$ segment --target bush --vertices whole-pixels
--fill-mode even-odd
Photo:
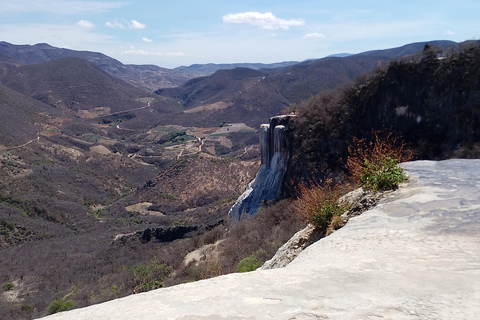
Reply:
[[[7,282],[2,285],[4,286],[2,286],[5,291],[7,291],[11,290],[14,286],[15,285],[11,282]]]
[[[157,262],[153,262],[148,265],[138,265],[133,267],[134,285],[134,291],[138,293],[139,292],[144,292],[163,287],[163,282],[166,277],[173,271],[173,267]]]
[[[300,184],[298,188],[299,196],[294,205],[304,220],[311,224],[322,232],[326,232],[334,217],[342,215],[347,209],[346,205],[339,203],[340,191],[338,186],[332,186],[332,181],[328,180],[322,185],[314,183],[311,188],[304,184]]]
[[[236,271],[241,273],[244,272],[248,272],[253,271],[262,266],[263,265],[263,261],[258,257],[264,254],[263,250],[261,250],[261,249],[254,252],[240,261],[238,264]]]
[[[65,302],[63,300],[57,299],[50,303],[49,307],[48,308],[48,313],[51,314],[69,310],[74,308],[74,302],[71,300],[69,300]]]
[[[348,148],[349,154],[346,166],[355,184],[363,187],[368,190],[381,191],[396,189],[400,183],[406,179],[403,169],[398,166],[399,162],[408,161],[412,158],[412,153],[405,148],[405,144],[398,137],[394,137],[391,132],[383,133],[375,130],[372,134],[372,140],[368,143],[363,139],[354,138],[351,145]]]
[[[360,180],[361,185],[367,189],[375,191],[384,190],[392,190],[398,188],[399,184],[405,180],[406,176],[403,170],[398,165],[398,160],[388,157],[382,157],[375,162],[371,162],[365,159],[364,168]]]

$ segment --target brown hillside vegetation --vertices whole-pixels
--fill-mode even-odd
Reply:
[[[78,51],[61,48],[57,48],[44,43],[33,45],[16,45],[1,41],[0,44],[0,61],[8,61],[8,62],[21,65],[41,63],[56,59],[73,57],[87,60],[111,75],[121,79],[126,82],[135,86],[145,88],[151,91],[161,88],[175,87],[180,85],[193,78],[209,75],[220,69],[226,69],[236,67],[245,67],[254,69],[267,68],[277,68],[294,64],[297,62],[290,62],[267,64],[257,64],[253,63],[237,64],[214,64],[183,66],[173,69],[164,68],[154,65],[125,65],[116,60],[101,53],[85,51]]]
[[[478,157],[480,110],[479,100],[480,46],[475,42],[466,44],[453,50],[449,56],[441,58],[418,55],[418,59],[401,62],[393,62],[385,69],[381,68],[367,76],[358,78],[356,83],[343,89],[322,94],[294,106],[286,110],[296,110],[299,115],[296,119],[297,134],[295,140],[295,156],[287,178],[297,180],[319,171],[315,168],[326,168],[338,172],[343,172],[343,166],[346,162],[347,147],[353,138],[371,140],[373,130],[389,129],[396,135],[400,135],[414,152],[414,157],[418,159],[445,159],[453,156]]]
[[[386,64],[393,59],[398,59],[405,55],[415,53],[423,49],[426,43],[416,43],[393,49],[367,52],[342,58],[329,57],[316,60],[307,61],[290,66],[280,68],[255,70],[239,68],[218,71],[210,76],[191,80],[177,88],[162,89],[155,92],[159,95],[177,100],[183,109],[196,108],[222,102],[230,107],[221,110],[196,113],[194,117],[184,114],[171,120],[178,124],[202,126],[217,125],[220,121],[229,122],[243,122],[253,127],[257,127],[268,118],[279,113],[282,109],[294,103],[308,98],[325,90],[330,90],[340,85],[346,84],[377,66]],[[452,46],[454,42],[444,41],[433,42],[441,48]]]
[[[4,75],[2,80],[3,84],[17,91],[60,109],[77,111],[81,109],[92,109],[96,107],[108,107],[112,112],[124,110],[130,108],[140,107],[142,103],[136,99],[148,93],[131,86],[118,79],[107,74],[85,60],[74,58],[66,58],[33,65],[21,66],[11,69]]]

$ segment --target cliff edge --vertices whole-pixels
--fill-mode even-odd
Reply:
[[[311,245],[286,267],[272,270],[259,270],[249,273],[233,274],[135,295],[85,308],[57,314],[44,318],[49,320],[72,319],[256,319],[370,319],[377,318],[400,319],[476,319],[480,313],[480,208],[480,160],[447,160],[442,162],[420,161],[403,164],[411,179],[398,190],[391,193],[370,210],[350,220],[345,227]]]

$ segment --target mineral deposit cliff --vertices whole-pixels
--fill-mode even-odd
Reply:
[[[270,118],[270,123],[261,125],[260,132],[261,165],[254,180],[250,182],[245,191],[237,200],[228,213],[228,216],[238,220],[243,213],[251,215],[257,211],[262,202],[279,198],[282,194],[285,174],[290,157],[291,152],[290,135],[290,129],[289,125],[292,115],[283,115]]]

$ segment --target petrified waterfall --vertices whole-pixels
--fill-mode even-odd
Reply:
[[[260,127],[260,136],[261,164],[258,172],[254,180],[249,183],[246,189],[229,211],[228,216],[238,220],[244,212],[250,215],[255,213],[263,202],[279,198],[282,191],[283,180],[290,155],[287,134],[287,125],[292,116],[287,115],[270,118],[270,124],[262,124]]]

